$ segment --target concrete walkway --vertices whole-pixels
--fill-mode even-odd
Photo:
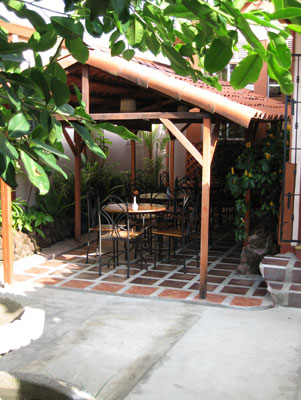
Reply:
[[[94,395],[104,385],[97,398],[108,400],[179,400],[301,400],[301,310],[292,308],[278,308],[248,311],[161,300],[133,298],[59,288],[29,288],[24,292],[16,293],[16,289],[0,289],[0,296],[11,297],[26,305],[45,311],[45,323],[43,335],[28,346],[11,352],[0,358],[0,370],[43,373],[53,378],[60,378]]]

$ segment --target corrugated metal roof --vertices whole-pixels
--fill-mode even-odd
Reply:
[[[105,72],[113,76],[124,79],[146,89],[150,89],[174,99],[184,102],[205,111],[222,116],[244,127],[248,127],[252,120],[264,121],[279,120],[284,119],[285,108],[283,103],[263,96],[255,93],[247,89],[238,90],[234,90],[228,82],[222,82],[222,91],[220,92],[214,88],[200,81],[195,82],[189,77],[185,77],[178,75],[167,65],[158,62],[136,57],[129,61],[127,61],[121,57],[111,57],[109,49],[101,48],[96,49],[90,49],[89,59],[86,64]],[[60,60],[62,67],[67,68],[78,62],[70,56],[66,56]]]

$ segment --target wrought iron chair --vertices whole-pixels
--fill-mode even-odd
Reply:
[[[98,245],[99,267],[99,273],[101,276],[102,260],[103,255],[109,255],[108,266],[112,263],[114,268],[120,264],[120,256],[122,252],[125,256],[125,259],[127,267],[127,277],[130,277],[130,264],[136,261],[138,250],[140,254],[140,263],[145,262],[142,255],[142,251],[141,240],[143,232],[142,231],[138,231],[131,225],[130,220],[128,203],[123,201],[117,195],[110,195],[100,204],[98,197],[96,202],[97,210],[97,224],[90,231],[96,230],[98,233]],[[112,251],[106,252],[102,252],[102,242],[106,240],[112,241]],[[131,246],[133,246],[135,251],[135,260],[130,261],[130,256]],[[124,243],[124,251],[119,250],[119,242]],[[87,261],[88,263],[89,240],[89,234],[88,234],[87,257]]]
[[[192,198],[188,197],[183,199],[183,206],[180,212],[170,221],[167,214],[167,218],[158,229],[153,229],[152,233],[155,237],[154,260],[154,268],[156,268],[157,260],[157,254],[159,254],[159,259],[161,259],[163,246],[164,238],[168,238],[168,262],[170,262],[171,242],[172,240],[173,242],[174,257],[176,252],[176,245],[179,240],[181,244],[181,252],[183,260],[183,270],[186,274],[186,256],[185,252],[187,248],[188,239],[190,243],[194,240],[196,240],[196,256],[197,260],[199,256],[198,240],[199,234],[199,205],[194,202]],[[159,243],[159,252],[157,252],[157,243]]]

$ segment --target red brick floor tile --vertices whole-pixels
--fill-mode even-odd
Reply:
[[[264,257],[263,262],[266,265],[282,266],[286,266],[288,264],[289,260],[287,259],[274,258]]]
[[[125,276],[111,275],[106,276],[108,277],[102,278],[102,281],[115,282],[123,282],[127,280],[128,278]]]
[[[213,251],[209,250],[208,255],[209,256],[216,256],[218,258],[224,254],[224,253],[225,252],[221,251],[216,252],[218,251]]]
[[[213,268],[213,269],[226,270],[235,270],[237,268],[237,264],[233,264],[220,263],[216,264]]]
[[[227,297],[227,296],[216,294],[207,293],[206,299],[205,302],[212,303],[217,303],[219,304],[223,302]],[[204,300],[199,298],[201,297],[198,295],[193,299],[198,300]]]
[[[264,297],[267,293],[267,289],[265,288],[258,288],[254,291],[253,296],[260,296]]]
[[[235,258],[232,258],[226,257],[221,260],[224,263],[230,263],[238,265],[240,263],[240,259],[239,257]]]
[[[65,263],[64,268],[66,270],[74,270],[72,271],[82,270],[88,267],[86,266],[88,265],[83,265],[77,264],[73,263],[75,264],[70,264],[66,265]]]
[[[151,295],[158,289],[156,288],[150,287],[136,286],[132,286],[123,293],[138,295]]]
[[[301,261],[299,260],[295,262],[294,267],[299,268],[301,268]]]
[[[297,291],[301,291],[301,284],[294,284],[290,285],[290,290]]]
[[[243,295],[246,294],[249,289],[247,288],[241,287],[229,286],[225,286],[221,291],[221,293],[235,294],[239,294]]]
[[[225,277],[230,275],[232,271],[222,270],[209,270],[208,273],[208,275],[219,276],[223,276]]]
[[[163,290],[159,295],[158,293],[158,297],[162,297],[178,299],[184,299],[188,297],[192,292],[190,291],[179,290],[173,289],[167,289]]]
[[[125,287],[125,285],[121,285],[113,283],[109,283],[105,282],[104,283],[100,283],[100,284],[92,288],[92,290],[98,291],[113,292],[117,292],[121,289]]]
[[[292,275],[292,283],[294,283],[301,284],[301,270],[294,270],[293,268]]]
[[[39,279],[34,281],[34,283],[36,283],[48,285],[54,285],[63,281],[64,280],[59,278],[53,277],[48,276],[46,277],[39,278]]]
[[[167,271],[171,271],[176,269],[177,267],[177,265],[171,265],[161,264],[157,264],[156,269],[154,270]]]
[[[70,251],[69,250],[68,255],[86,255],[86,249],[78,249],[76,250]]]
[[[272,289],[281,290],[283,288],[283,284],[279,283],[274,283],[273,282],[269,283],[269,284]]]
[[[74,288],[83,289],[91,285],[91,282],[86,281],[76,280],[75,279],[67,282],[62,285],[63,287],[67,287]]]
[[[259,306],[262,304],[263,300],[264,299],[260,299],[245,297],[241,297],[237,296],[233,298],[231,302],[231,305],[242,306],[246,306],[244,307],[251,306]]]
[[[18,274],[14,274],[14,280],[18,282],[24,282],[35,277],[34,275],[28,275]]]
[[[200,284],[197,282],[188,287],[189,290],[199,290],[200,288]],[[211,283],[207,284],[207,291],[214,291],[218,286],[219,285],[209,284]]]
[[[63,262],[53,261],[45,261],[45,262],[39,265],[39,266],[44,267],[44,266],[49,267],[57,268],[58,267],[65,265]]]
[[[222,283],[225,279],[226,278],[214,276],[207,276],[207,282],[210,283],[208,282],[213,283]]]
[[[145,277],[147,277],[162,278],[167,275],[167,272],[152,270],[148,271],[147,271],[140,276]]]
[[[158,282],[158,279],[156,279],[146,278],[138,277],[134,279],[129,283],[135,284],[150,285],[156,284],[154,283]]]
[[[189,274],[185,273],[187,274],[181,273],[176,273],[174,274],[170,276],[169,275],[169,279],[182,280],[186,280],[188,281],[195,278],[195,275]]]
[[[247,286],[249,287],[253,285],[254,284],[254,280],[243,279],[239,279],[235,278],[237,279],[231,279],[228,283],[229,285],[242,286]]]
[[[29,268],[25,270],[24,271],[24,272],[34,274],[41,274],[46,273],[52,270],[50,268],[36,267],[32,267],[30,268]]]
[[[63,254],[65,255],[58,256],[54,259],[56,260],[69,261],[67,262],[73,261],[79,258],[77,257],[79,256],[69,255]]]
[[[187,283],[188,282],[174,281],[170,280],[166,280],[160,284],[159,285],[159,286],[170,287],[179,288],[183,288]]]
[[[83,272],[76,276],[76,279],[80,279],[95,280],[100,277],[98,273],[88,272]]]
[[[200,272],[199,265],[198,267],[194,267],[186,266],[186,273],[190,274],[194,274],[194,276],[197,274],[201,273]],[[184,268],[182,268],[177,272],[182,273],[184,272]]]
[[[127,269],[125,268],[121,268],[123,269],[115,269],[117,270],[113,273],[116,274],[126,276],[127,276]],[[130,276],[136,275],[140,270],[141,269],[130,268]]]
[[[54,271],[48,275],[59,277],[68,277],[74,274],[74,271],[62,270],[57,270],[59,271]]]

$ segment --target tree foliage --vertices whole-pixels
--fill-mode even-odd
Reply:
[[[66,83],[66,74],[57,61],[63,41],[74,58],[84,64],[88,58],[88,49],[83,39],[85,32],[100,40],[103,34],[108,34],[112,56],[122,55],[128,61],[134,56],[135,50],[150,51],[156,56],[161,53],[169,59],[171,66],[178,74],[191,76],[195,80],[199,79],[220,89],[217,75],[229,62],[238,46],[238,33],[242,33],[248,44],[244,47],[248,54],[234,70],[231,81],[233,88],[240,89],[258,78],[263,62],[267,63],[269,76],[279,82],[282,93],[292,93],[291,56],[285,41],[293,30],[301,34],[301,5],[298,0],[272,0],[275,10],[272,14],[265,11],[240,12],[246,0],[216,0],[212,1],[188,0],[64,0],[65,15],[52,16],[47,22],[39,12],[39,0],[34,0],[30,3],[14,0],[1,0],[7,9],[14,12],[18,17],[28,20],[36,31],[27,42],[14,43],[9,40],[8,33],[4,28],[0,29],[0,176],[12,187],[16,187],[15,175],[19,162],[22,162],[32,183],[39,188],[40,193],[46,193],[49,188],[48,172],[54,169],[64,174],[57,162],[58,157],[64,158],[62,143],[62,124],[54,118],[58,113],[63,120],[77,132],[90,150],[102,158],[106,156],[91,136],[92,131],[103,135],[102,128],[111,129],[125,138],[135,138],[128,130],[95,123],[87,114],[79,90],[77,92],[79,106],[74,108],[69,105],[70,91]],[[265,48],[253,31],[252,26],[262,26],[268,31],[269,45]],[[22,70],[23,50],[31,50],[34,55],[35,65]],[[54,54],[47,66],[42,64],[40,53],[54,48]],[[75,117],[78,121],[68,122],[70,116]],[[192,67],[196,56],[198,69]],[[282,25],[277,22],[284,19],[286,23]]]

